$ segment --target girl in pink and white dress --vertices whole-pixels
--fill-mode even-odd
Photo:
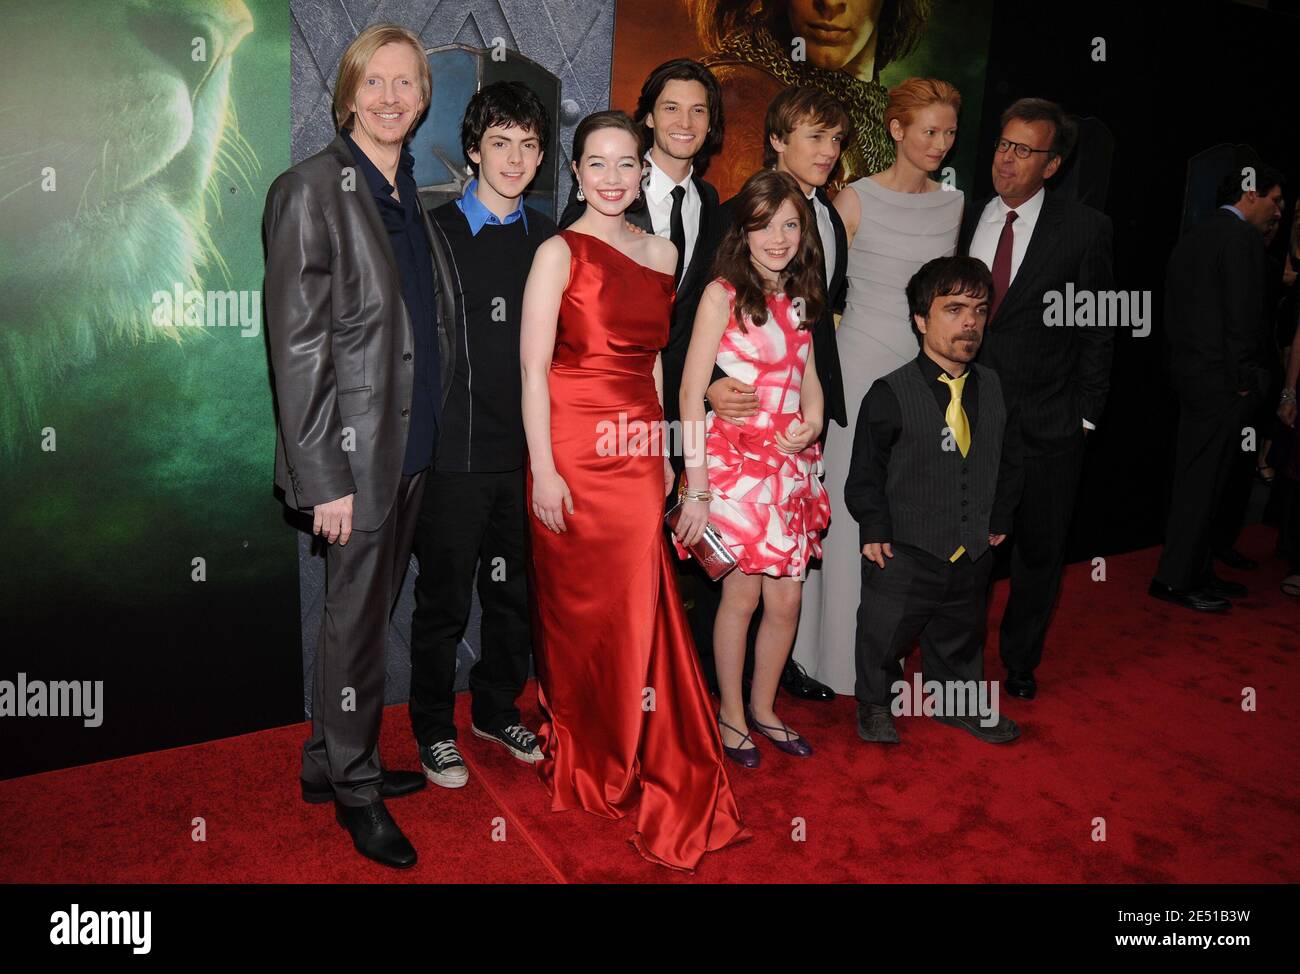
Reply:
[[[676,529],[679,552],[698,539],[710,522],[736,557],[738,568],[725,577],[713,635],[721,702],[719,721],[725,754],[747,768],[761,763],[751,732],[757,730],[788,755],[809,756],[813,748],[774,714],[773,708],[780,677],[794,639],[809,559],[821,557],[820,533],[829,523],[830,504],[820,480],[823,397],[813,358],[811,322],[817,322],[825,297],[821,271],[823,257],[806,200],[792,176],[765,169],[750,178],[732,204],[735,221],[717,250],[714,281],[704,291],[694,325],[680,393],[686,472],[683,512]],[[737,425],[704,411],[703,402],[715,363],[729,375],[756,388],[759,412]],[[761,598],[763,613],[756,640],[749,710],[744,708],[741,683],[748,627]]]

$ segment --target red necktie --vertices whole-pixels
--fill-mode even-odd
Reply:
[[[1006,215],[1005,222],[999,237],[991,270],[994,289],[994,294],[990,304],[988,320],[992,320],[1010,284],[1013,241],[1012,223],[1019,217],[1015,210],[1009,210]]]

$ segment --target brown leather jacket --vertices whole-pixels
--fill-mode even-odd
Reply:
[[[279,175],[268,191],[263,223],[266,264],[264,302],[277,414],[275,480],[289,506],[301,511],[354,493],[353,525],[356,530],[375,530],[383,523],[396,497],[404,460],[413,382],[414,337],[387,234],[365,180],[343,138],[337,135],[328,147]],[[444,400],[455,365],[457,321],[447,257],[420,205],[439,290],[439,340]]]

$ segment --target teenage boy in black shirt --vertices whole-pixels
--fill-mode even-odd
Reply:
[[[482,610],[481,655],[469,673],[473,734],[502,744],[515,758],[532,764],[543,757],[534,733],[522,724],[516,701],[527,679],[531,642],[525,562],[527,514],[524,485],[525,442],[521,411],[520,318],[524,286],[536,248],[556,231],[552,220],[523,204],[523,195],[537,172],[550,135],[550,121],[539,98],[521,82],[498,82],[482,88],[468,102],[461,128],[463,151],[475,175],[461,197],[432,211],[433,230],[451,256],[461,347],[446,404],[436,463],[428,478],[418,525],[415,551],[420,563],[412,628],[411,719],[426,776],[437,785],[457,789],[468,781],[468,769],[457,747],[453,705],[458,646],[467,627],[475,578]]]

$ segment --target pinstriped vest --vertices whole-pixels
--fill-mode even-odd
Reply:
[[[896,395],[902,416],[902,433],[890,453],[885,489],[893,530],[892,541],[910,544],[947,561],[958,547],[964,545],[971,560],[977,559],[988,549],[989,522],[996,490],[1007,411],[997,373],[974,363],[967,366],[978,374],[979,411],[967,457],[963,457],[950,433],[945,435],[946,419],[915,360],[881,378]]]

